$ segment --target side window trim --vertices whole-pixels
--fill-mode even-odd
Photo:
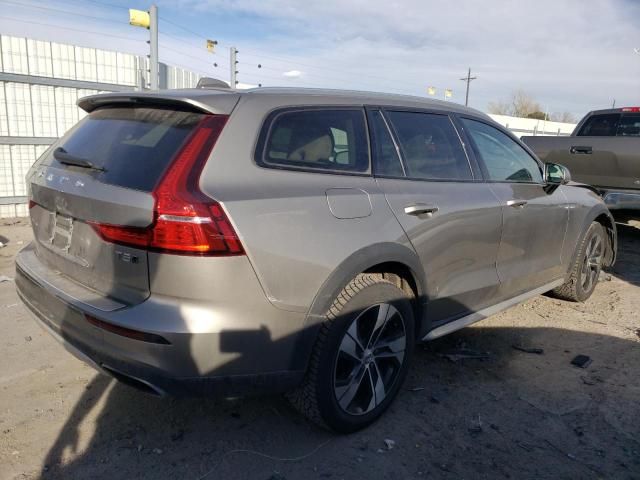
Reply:
[[[543,178],[544,178],[544,166],[540,160],[533,154],[528,147],[522,145],[513,135],[513,134],[500,125],[494,125],[484,119],[465,114],[458,114],[458,119],[466,119],[480,123],[493,128],[506,135],[510,138],[515,141],[516,144],[522,148],[537,165]],[[529,181],[491,180],[488,170],[476,144],[471,135],[467,133],[465,127],[461,121],[462,129],[474,152],[474,154],[481,169],[485,182],[490,183],[515,183],[539,185],[545,186],[543,182]]]
[[[465,146],[465,144],[452,117],[452,112],[444,111],[405,107],[386,106],[379,108],[388,127],[395,145],[398,150],[406,179],[411,180],[431,182],[459,182],[470,183],[484,180],[478,177],[478,173],[473,164]],[[387,118],[387,112],[394,112],[392,111],[403,112],[407,112],[446,116],[457,136],[458,140],[466,158],[472,177],[471,179],[437,179],[417,178],[407,175],[405,155],[396,130],[392,123]]]
[[[369,134],[369,140],[371,161],[371,172],[374,177],[396,178],[403,179],[407,178],[406,170],[399,146],[384,113],[382,108],[374,106],[365,106],[365,109]],[[375,112],[379,112],[381,118],[392,142],[403,173],[402,177],[379,174],[376,171],[376,160],[375,156],[377,155],[375,148],[380,139],[376,138],[371,127],[371,117]]]
[[[264,168],[321,174],[339,175],[368,177],[372,176],[372,160],[371,143],[368,130],[368,119],[363,105],[302,105],[274,108],[266,113],[261,124],[254,149],[253,159],[255,164],[260,167]],[[367,169],[363,171],[328,169],[308,167],[303,165],[290,165],[273,163],[265,161],[266,147],[276,120],[280,115],[291,112],[320,111],[325,111],[327,110],[335,110],[356,111],[362,113],[364,130],[363,135],[366,142],[367,165]]]

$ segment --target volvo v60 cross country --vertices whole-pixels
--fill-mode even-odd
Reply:
[[[613,264],[616,248],[616,226],[601,199],[591,189],[569,183],[569,172],[561,166],[540,163],[527,147],[482,113],[452,104],[405,96],[321,90],[263,88],[239,92],[228,89],[200,88],[188,90],[94,95],[78,101],[88,115],[45,152],[28,173],[30,214],[35,240],[18,254],[16,283],[19,295],[41,324],[80,358],[123,382],[152,393],[238,395],[261,392],[286,392],[293,404],[316,422],[338,431],[352,431],[368,425],[386,409],[401,387],[416,342],[439,337],[548,290],[567,300],[584,301],[593,293],[601,267]]]

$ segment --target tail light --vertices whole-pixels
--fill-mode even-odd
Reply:
[[[640,112],[640,107],[624,107],[620,110],[623,112],[633,112],[635,113]]]
[[[202,120],[185,143],[153,192],[155,201],[154,222],[148,227],[143,228],[91,223],[93,227],[103,239],[109,242],[169,253],[189,255],[211,255],[216,256],[243,255],[244,251],[240,241],[222,207],[199,190],[199,180],[202,169],[228,118],[221,115],[209,115]]]

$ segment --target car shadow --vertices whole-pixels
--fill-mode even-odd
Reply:
[[[261,478],[494,478],[631,478],[640,474],[640,382],[634,372],[640,361],[638,341],[553,327],[537,328],[499,328],[480,324],[417,348],[410,372],[398,398],[382,418],[366,430],[347,436],[334,435],[308,423],[279,396],[230,400],[198,398],[157,398],[98,375],[91,380],[47,455],[41,478],[185,478],[200,479]],[[570,365],[576,354],[589,355],[594,361],[586,370]],[[514,349],[513,345],[544,348],[543,355],[530,354]],[[80,432],[91,437],[79,446]],[[396,444],[392,450],[384,440],[392,439]],[[476,358],[464,357],[475,351]]]

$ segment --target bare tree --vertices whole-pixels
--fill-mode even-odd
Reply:
[[[565,123],[576,123],[576,117],[570,112],[564,111],[566,112],[555,113],[551,115],[551,120],[553,121]]]
[[[520,89],[512,93],[509,99],[505,101],[490,102],[488,105],[488,110],[490,113],[514,116],[519,117],[527,117],[531,115],[535,117],[540,117],[542,109],[540,105],[531,95]]]
[[[533,99],[534,98],[522,90],[517,90],[512,94],[511,99],[512,115],[518,117],[526,117],[531,114],[537,112],[541,112],[542,110],[539,103]]]
[[[506,102],[498,101],[496,102],[489,102],[488,107],[488,112],[492,114],[503,115],[511,115],[511,106]]]

